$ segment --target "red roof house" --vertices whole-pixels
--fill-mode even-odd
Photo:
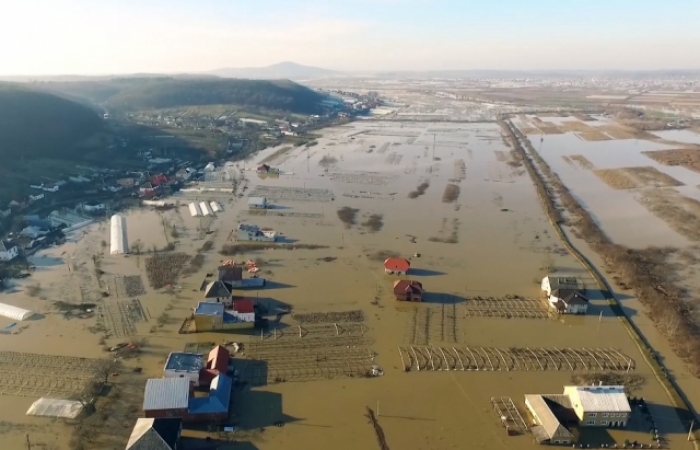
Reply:
[[[239,300],[234,300],[233,303],[232,308],[235,312],[240,313],[254,313],[254,305],[253,300],[247,299],[243,299]]]
[[[410,267],[410,262],[404,258],[390,257],[385,260],[384,263],[385,273],[389,274],[406,275]]]
[[[398,301],[411,301],[422,302],[424,290],[421,283],[417,281],[407,280],[399,280],[394,283],[394,293]]]
[[[215,346],[210,352],[208,356],[206,366],[200,370],[199,380],[201,385],[208,386],[217,375],[221,374],[226,375],[228,367],[228,363],[230,358],[230,353],[224,346]]]
[[[156,176],[151,179],[151,183],[155,188],[155,186],[159,186],[164,184],[167,183],[168,179],[166,175],[162,174]]]

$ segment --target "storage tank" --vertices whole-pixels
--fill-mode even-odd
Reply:
[[[218,202],[214,201],[211,201],[210,204],[211,208],[214,213],[217,213],[222,211],[222,207],[221,206]]]
[[[119,254],[124,254],[128,253],[127,228],[125,218],[119,215],[112,215],[110,222],[110,252],[112,255]]]
[[[209,205],[206,201],[202,201],[201,203],[200,201],[200,206],[202,213],[203,216],[209,216],[213,215],[213,213]]]
[[[202,215],[202,211],[200,209],[200,205],[195,202],[191,202],[188,206],[190,213],[192,217],[199,217]]]

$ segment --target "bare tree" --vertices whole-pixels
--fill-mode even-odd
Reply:
[[[143,250],[144,246],[143,242],[141,240],[137,240],[131,244],[131,251],[137,255],[140,255]]]
[[[94,369],[94,374],[97,379],[103,384],[108,383],[110,377],[113,373],[117,373],[122,367],[122,362],[117,359],[106,359],[99,362]]]

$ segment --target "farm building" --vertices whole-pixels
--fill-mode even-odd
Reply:
[[[203,355],[193,353],[171,352],[166,361],[163,372],[164,378],[186,378],[195,386],[199,386],[199,380],[200,372],[205,366]]]
[[[386,274],[406,275],[410,268],[410,263],[407,259],[394,257],[389,257],[384,262],[384,269]]]
[[[26,415],[57,418],[72,419],[78,418],[82,413],[84,409],[82,402],[69,400],[48,398],[42,397],[35,401],[26,412]]]
[[[564,392],[570,399],[572,407],[582,426],[625,427],[631,413],[631,408],[624,390],[624,386],[564,386]]]
[[[182,418],[138,418],[127,443],[126,450],[177,450],[182,428]]]
[[[238,240],[245,241],[275,242],[277,238],[277,232],[273,231],[265,231],[261,230],[258,226],[241,223],[237,229]]]
[[[409,301],[422,302],[424,290],[421,282],[409,280],[397,280],[393,286],[394,293],[398,301]]]
[[[230,357],[230,353],[224,346],[216,346],[208,354],[206,365],[200,372],[199,384],[203,386],[209,386],[216,377],[221,374],[227,374]]]
[[[113,215],[110,220],[110,254],[114,255],[117,254],[126,254],[128,251],[128,244],[126,222],[125,218],[119,215]]]
[[[195,309],[193,317],[196,331],[200,332],[224,330],[236,330],[253,328],[255,324],[255,316],[254,312],[248,313],[246,308],[243,312],[236,311],[235,306],[233,310],[225,310],[224,304],[220,303],[203,302],[199,302]]]
[[[27,310],[3,303],[0,303],[0,315],[14,320],[22,321],[30,319],[35,313],[29,310]]]
[[[147,381],[144,393],[143,410],[145,417],[149,418],[178,417],[182,418],[187,417],[191,387],[190,379],[185,377],[179,378],[172,378],[150,379]]]
[[[585,292],[583,284],[578,278],[574,277],[556,277],[551,275],[543,278],[541,285],[541,289],[545,292],[548,297],[550,296],[553,290],[562,289],[573,289]]]
[[[588,308],[589,300],[584,296],[580,290],[574,289],[560,289],[551,290],[552,291],[548,299],[551,307],[564,314],[585,314]]]
[[[268,203],[266,198],[264,197],[249,197],[248,200],[248,205],[249,209],[264,209],[268,207]]]
[[[577,422],[576,417],[571,408],[569,397],[565,395],[525,395],[525,405],[533,420],[534,425],[531,430],[536,440],[541,444],[570,445],[574,442],[574,436],[566,425],[575,425]]]
[[[211,302],[222,303],[230,305],[232,296],[230,288],[222,281],[213,281],[208,284],[205,290],[205,299]]]

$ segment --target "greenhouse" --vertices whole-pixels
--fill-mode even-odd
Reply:
[[[128,242],[127,237],[126,222],[125,218],[119,215],[114,215],[111,217],[110,234],[110,252],[112,255],[121,254],[126,254],[128,251]]]
[[[7,317],[14,320],[23,321],[28,319],[32,317],[35,313],[31,311],[16,307],[8,304],[0,303],[0,315]]]

